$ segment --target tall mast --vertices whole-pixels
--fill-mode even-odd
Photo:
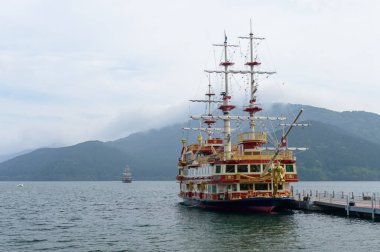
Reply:
[[[249,37],[238,37],[244,39],[249,39],[250,53],[250,61],[246,63],[250,68],[250,97],[249,106],[244,109],[244,111],[248,112],[250,116],[250,124],[249,122],[251,132],[255,132],[255,125],[254,114],[262,110],[263,109],[255,105],[256,100],[256,96],[255,94],[257,90],[257,88],[255,84],[254,73],[255,75],[254,68],[255,66],[259,66],[261,63],[257,62],[254,58],[253,49],[253,40],[263,40],[264,38],[253,37],[252,27],[252,23],[250,19],[250,30]]]
[[[209,79],[208,90],[205,95],[207,97],[206,99],[196,100],[189,100],[192,102],[199,102],[206,103],[207,105],[207,113],[206,118],[203,119],[203,123],[207,125],[207,128],[200,127],[196,128],[188,128],[186,127],[182,129],[188,130],[203,131],[207,133],[208,137],[208,139],[212,139],[213,130],[214,131],[219,131],[222,129],[218,128],[214,128],[213,125],[217,121],[211,117],[213,117],[211,104],[214,103],[218,103],[221,101],[212,99],[212,98],[216,94],[212,92],[211,85],[210,75],[209,74]]]
[[[211,97],[215,95],[211,90],[211,85],[210,74],[209,76],[208,93],[206,93],[206,96],[208,96],[208,116],[212,116],[211,109],[211,103],[215,101],[211,100]],[[208,125],[208,131],[207,129],[208,139],[210,139],[212,138],[212,132],[211,127],[216,121],[212,119],[204,120],[204,123]]]
[[[255,94],[256,90],[255,87],[254,78],[253,65],[250,65],[251,74],[250,75],[250,81],[251,85],[250,89],[251,91],[250,103],[250,107],[254,106],[253,105],[254,100],[256,100]],[[253,42],[252,23],[250,19],[250,35],[249,33],[250,41],[250,62],[253,62]],[[255,123],[252,112],[250,112],[250,128],[251,132],[255,132]]]
[[[224,128],[223,126],[224,144],[224,160],[228,160],[231,159],[232,146],[231,139],[231,119],[229,115],[231,110],[236,107],[228,102],[232,98],[229,94],[228,75],[231,71],[228,70],[228,67],[233,65],[235,63],[228,61],[228,56],[227,47],[239,47],[236,45],[231,45],[227,43],[227,37],[225,33],[225,39],[223,44],[215,44],[212,46],[222,46],[224,49],[224,62],[220,62],[220,66],[224,66],[224,70],[220,71],[216,70],[205,70],[206,72],[211,73],[224,73],[225,83],[225,87],[222,93],[222,97],[223,101],[221,107],[220,105],[218,109],[222,110],[223,114]],[[209,119],[213,119],[213,117],[209,117]]]
[[[231,159],[232,146],[231,139],[231,121],[229,117],[230,111],[236,107],[228,102],[232,98],[229,94],[228,79],[228,67],[233,65],[235,63],[228,61],[228,57],[227,50],[228,46],[235,46],[233,45],[228,45],[227,41],[227,37],[225,33],[225,38],[223,46],[224,48],[224,62],[219,63],[221,64],[219,65],[224,66],[225,82],[225,91],[222,93],[223,97],[223,102],[219,109],[223,111],[223,115],[226,116],[223,120],[224,122],[224,159],[227,160]]]

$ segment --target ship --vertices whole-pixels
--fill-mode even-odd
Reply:
[[[125,169],[122,175],[123,175],[122,178],[122,182],[125,183],[131,183],[132,181],[132,175],[130,171],[130,169],[128,165],[126,165]]]
[[[203,99],[189,101],[205,103],[207,109],[203,115],[190,115],[190,121],[195,120],[199,122],[199,128],[184,127],[183,130],[194,131],[198,132],[198,136],[194,135],[195,141],[188,144],[188,139],[182,138],[182,146],[178,163],[178,174],[175,179],[179,184],[179,196],[182,200],[184,205],[212,210],[261,212],[272,213],[289,210],[294,202],[292,183],[297,183],[298,179],[295,154],[308,148],[300,148],[288,147],[287,138],[292,129],[297,126],[309,126],[297,122],[304,109],[301,109],[291,122],[284,116],[257,116],[263,109],[257,101],[259,75],[272,76],[275,72],[261,70],[261,65],[256,54],[258,45],[264,38],[255,36],[252,32],[252,25],[251,23],[249,36],[238,37],[244,40],[248,48],[248,54],[243,60],[242,69],[234,70],[232,59],[229,55],[229,49],[240,46],[228,43],[226,33],[224,33],[224,43],[212,45],[222,49],[221,61],[216,70],[204,70],[209,75],[219,75],[219,86],[223,86],[218,100],[209,78],[208,89]],[[242,115],[231,114],[239,108],[231,103],[233,102],[229,80],[231,75],[238,75],[246,76],[246,80],[248,94],[247,101],[236,113],[245,113]],[[257,123],[263,121],[274,122],[283,129],[277,141],[267,141],[277,137],[271,132],[264,127],[257,127]],[[231,125],[246,124],[245,131],[237,134]],[[211,107],[216,104],[217,108],[212,111]]]

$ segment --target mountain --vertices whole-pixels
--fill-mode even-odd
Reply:
[[[58,148],[45,148],[36,150],[30,153],[25,154],[4,162],[0,164],[0,180],[100,180],[114,180],[121,177],[121,172],[128,161],[128,155],[120,150],[109,147],[104,143],[97,141],[90,141],[68,147]]]
[[[173,180],[177,173],[177,162],[181,145],[181,138],[191,135],[196,136],[196,132],[184,133],[181,129],[184,125],[178,124],[158,129],[136,133],[124,138],[114,141],[107,142],[91,141],[63,148],[43,148],[0,163],[0,180],[120,180],[121,174],[126,164],[130,166],[134,180]],[[305,110],[301,117],[302,120],[307,120],[311,123],[311,127],[293,129],[288,140],[290,146],[310,147],[309,151],[297,153],[297,159],[299,175],[301,180],[380,180],[380,157],[377,153],[380,149],[377,139],[380,139],[380,132],[378,128],[380,124],[380,115],[364,112],[337,112],[310,106],[302,106]],[[266,109],[266,115],[282,114],[292,118],[301,105],[290,105],[276,104]]]
[[[335,126],[329,125],[319,122],[313,121],[309,121],[312,127],[305,129],[295,130],[291,132],[290,143],[293,146],[309,146],[310,150],[297,154],[298,173],[301,180],[332,180],[336,181],[367,180],[380,180],[380,158],[379,154],[380,146],[370,141],[346,132]]]
[[[177,171],[176,167],[181,146],[181,124],[169,126],[158,130],[151,130],[146,132],[136,133],[124,138],[111,142],[106,142],[107,146],[117,149],[124,152],[133,157],[130,163],[131,170],[135,179],[156,180],[172,180],[176,175]]]
[[[26,150],[22,151],[14,153],[4,155],[0,155],[0,163],[11,159],[18,156],[32,152],[32,150]]]
[[[351,134],[370,141],[376,144],[380,144],[380,115],[373,113],[362,111],[350,111],[338,112],[326,109],[306,105],[294,104],[288,104],[274,103],[276,104],[267,105],[266,113],[270,115],[276,115],[281,114],[289,118],[293,118],[296,113],[303,107],[304,111],[301,117],[302,120],[309,120],[316,121],[335,126]]]

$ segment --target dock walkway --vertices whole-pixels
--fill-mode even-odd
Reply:
[[[335,214],[344,214],[349,217],[351,216],[367,218],[371,218],[373,220],[380,220],[380,193],[366,193],[356,194],[352,193],[346,194],[342,192],[331,192],[323,191],[325,192],[311,191],[297,191],[292,195],[296,201],[294,208],[297,209],[312,211],[320,211]]]

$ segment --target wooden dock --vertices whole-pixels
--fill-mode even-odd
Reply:
[[[353,216],[363,218],[370,218],[373,220],[380,220],[380,194],[374,193],[364,193],[358,194],[350,193],[346,194],[342,192],[329,192],[297,191],[292,195],[296,201],[293,209],[297,209],[311,211],[318,211],[327,213],[345,215],[348,217]]]

